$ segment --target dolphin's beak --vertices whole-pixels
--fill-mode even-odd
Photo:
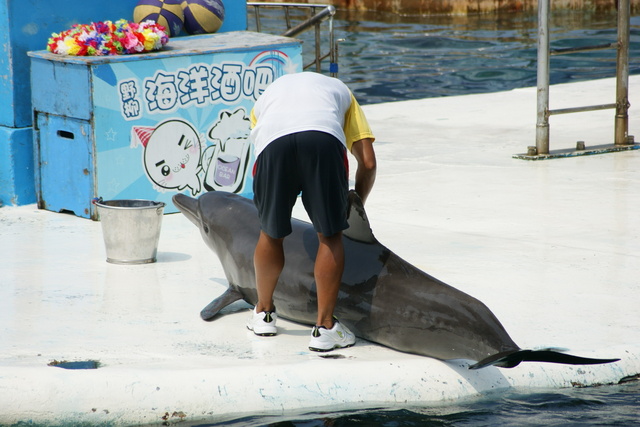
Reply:
[[[198,200],[194,198],[187,196],[183,194],[174,195],[172,199],[175,206],[193,223],[200,228],[201,221],[199,217],[198,210]]]

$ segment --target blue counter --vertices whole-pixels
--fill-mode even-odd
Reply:
[[[301,43],[295,39],[243,31],[175,38],[161,51],[144,54],[109,57],[72,57],[56,55],[45,51],[31,52],[32,98],[35,121],[34,132],[36,167],[36,193],[39,207],[47,210],[72,212],[79,216],[95,219],[96,213],[90,199],[101,196],[104,200],[125,199],[148,199],[167,203],[166,213],[177,211],[170,200],[179,191],[195,197],[207,191],[229,191],[252,198],[251,170],[253,155],[249,139],[249,115],[255,101],[268,84],[283,74],[302,71]]]

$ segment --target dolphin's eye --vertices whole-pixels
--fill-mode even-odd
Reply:
[[[203,225],[203,228],[204,232],[208,234],[209,233],[209,229],[207,225]]]

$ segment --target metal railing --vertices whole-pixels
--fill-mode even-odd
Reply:
[[[321,62],[329,57],[329,72],[331,76],[336,77],[338,73],[338,45],[334,35],[333,18],[336,11],[335,7],[331,5],[321,4],[293,3],[251,2],[247,2],[248,9],[252,9],[255,18],[256,32],[262,32],[262,9],[280,9],[283,13],[283,19],[287,29],[281,33],[282,36],[295,37],[300,34],[311,29],[315,32],[314,39],[315,43],[314,48],[314,60],[303,67],[305,69],[309,68],[315,65],[316,72],[321,72]],[[324,21],[328,21],[328,39],[329,49],[323,53],[322,47],[321,26]],[[294,19],[300,21],[302,15],[303,21],[294,26]]]
[[[630,0],[618,0],[617,42],[599,45],[574,48],[550,49],[549,23],[550,19],[550,0],[538,0],[538,49],[536,147],[529,147],[528,156],[543,156],[549,154],[549,119],[551,115],[591,111],[607,109],[615,109],[615,125],[614,146],[619,148],[635,144],[632,137],[628,135],[628,110],[630,105],[628,99],[629,77],[630,8]],[[616,83],[616,103],[549,110],[549,78],[550,56],[564,54],[606,49],[617,48]],[[577,151],[585,148],[578,143]]]

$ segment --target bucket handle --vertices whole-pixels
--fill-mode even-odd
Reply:
[[[101,197],[97,197],[99,198],[93,198],[91,201],[92,204],[95,205],[99,203],[103,203],[103,198]]]

